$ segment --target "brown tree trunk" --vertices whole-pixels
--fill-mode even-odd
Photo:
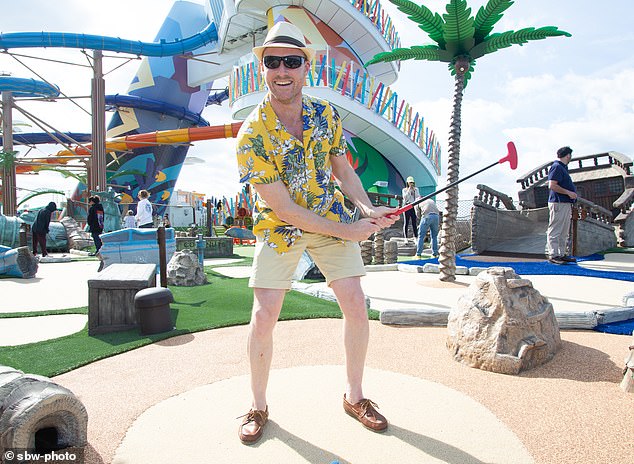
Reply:
[[[446,211],[443,215],[442,231],[440,239],[441,243],[439,251],[439,262],[440,280],[451,282],[456,280],[456,260],[455,237],[457,233],[456,227],[459,193],[459,186],[457,185],[446,191]],[[461,107],[464,89],[464,74],[469,68],[469,61],[465,58],[459,58],[456,63],[455,89],[452,114],[450,125],[447,177],[447,184],[457,181],[459,177],[461,123]]]

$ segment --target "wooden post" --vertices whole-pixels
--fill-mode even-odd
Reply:
[[[213,227],[212,220],[212,203],[211,199],[207,199],[206,205],[207,211],[207,221],[208,237],[212,237],[213,236],[212,225]]]
[[[30,230],[30,225],[24,222],[20,224],[19,235],[19,241],[20,247],[24,247],[28,246],[28,234]]]
[[[166,255],[165,227],[162,226],[157,229],[157,239],[159,251],[160,280],[160,286],[166,288],[167,288],[167,283],[166,266],[167,266]]]
[[[578,207],[575,206],[575,204],[572,204],[572,208],[571,241],[572,244],[571,249],[571,255],[576,257],[577,253],[577,230],[579,215]]]

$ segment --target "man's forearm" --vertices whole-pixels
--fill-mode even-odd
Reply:
[[[343,238],[346,238],[347,224],[334,221],[321,216],[308,209],[298,205],[294,202],[290,202],[281,210],[276,211],[279,218],[283,221],[302,230],[315,233]]]

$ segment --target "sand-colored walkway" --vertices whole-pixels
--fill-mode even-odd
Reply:
[[[392,327],[371,321],[371,337],[367,363],[366,395],[378,403],[392,425],[387,434],[377,435],[364,429],[342,412],[343,364],[340,320],[281,321],[276,329],[270,396],[271,423],[261,444],[248,448],[238,442],[236,418],[249,408],[246,350],[247,326],[232,327],[177,337],[87,365],[53,379],[77,393],[89,412],[87,464],[108,464],[244,462],[327,463],[419,462],[478,463],[630,463],[634,450],[631,433],[634,428],[634,396],[618,389],[631,337],[587,331],[562,331],[563,348],[550,363],[517,376],[506,376],[470,368],[453,361],[445,347],[446,327]],[[95,272],[96,262],[43,264],[36,279],[18,281],[2,280],[3,312],[23,312],[86,306],[87,280]],[[374,301],[389,307],[400,304],[421,303],[450,307],[469,282],[458,283],[451,287],[439,285],[433,275],[381,272],[369,274],[363,286]],[[559,276],[531,276],[536,287],[553,301],[556,311],[565,306],[598,308],[619,303],[624,292],[631,292],[631,282]],[[32,297],[28,306],[16,297],[26,292]],[[631,260],[609,264],[623,270]]]
[[[366,395],[375,400],[394,426],[389,436],[378,436],[361,428],[340,410],[343,381],[340,367],[314,370],[305,366],[341,366],[342,358],[340,320],[281,321],[276,328],[270,407],[273,426],[260,446],[244,450],[237,438],[237,417],[249,408],[245,346],[247,326],[233,327],[174,338],[77,369],[53,379],[74,391],[89,410],[89,463],[110,463],[117,455],[118,463],[139,464],[127,458],[142,435],[151,453],[182,454],[182,459],[170,462],[252,462],[237,458],[247,455],[263,462],[329,463],[339,458],[341,462],[392,462],[374,459],[373,446],[393,445],[393,462],[406,462],[398,458],[401,446],[424,462],[477,463],[484,462],[513,463],[526,459],[517,439],[537,463],[630,463],[633,450],[634,395],[623,393],[618,387],[630,337],[583,331],[562,331],[563,348],[550,363],[515,377],[469,368],[453,361],[445,347],[446,328],[396,328],[372,322]],[[500,459],[496,450],[489,454],[477,444],[482,430],[472,430],[499,421],[488,437],[508,452]],[[180,438],[182,433],[206,439],[191,450],[191,443]],[[222,448],[239,455],[232,461],[212,453]],[[360,448],[348,441],[363,439],[365,453],[360,460]],[[315,420],[316,426],[298,426],[300,420]],[[455,411],[455,400],[464,404],[461,415]],[[323,459],[309,458],[323,449]],[[199,404],[193,417],[192,401]],[[199,412],[209,411],[207,420]]]

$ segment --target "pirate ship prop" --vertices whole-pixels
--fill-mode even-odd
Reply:
[[[634,221],[631,217],[631,209],[634,202],[634,177],[632,173],[632,160],[620,153],[612,151],[573,158],[567,168],[577,188],[579,198],[573,208],[571,243],[572,255],[586,256],[618,246],[625,247],[634,246]],[[510,197],[485,185],[478,185],[479,194],[474,198],[471,214],[471,235],[472,249],[475,254],[484,254],[506,256],[518,255],[544,257],[548,222],[548,171],[552,162],[537,167],[517,180],[521,187],[519,194],[519,208],[517,208]]]

